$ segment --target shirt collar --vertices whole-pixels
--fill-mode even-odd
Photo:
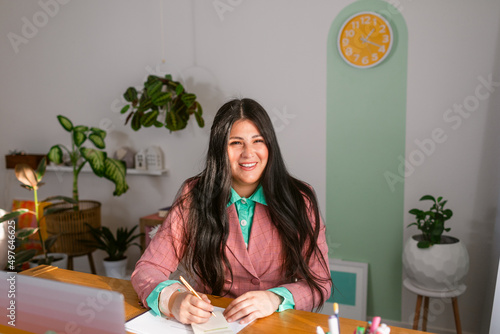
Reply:
[[[249,200],[260,203],[260,204],[265,205],[267,206],[267,202],[266,202],[262,186],[261,187],[260,183],[256,190],[248,199]],[[231,186],[231,197],[229,202],[227,205],[228,207],[234,203],[242,199],[242,198]]]

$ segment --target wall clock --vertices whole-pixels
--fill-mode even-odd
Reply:
[[[343,24],[339,32],[337,40],[338,51],[345,62],[352,66],[359,68],[369,68],[380,64],[390,53],[392,46],[394,37],[391,25],[384,17],[374,12],[362,12],[354,15],[347,19]]]

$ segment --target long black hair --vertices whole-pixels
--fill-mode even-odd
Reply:
[[[225,103],[216,114],[211,130],[205,168],[201,173],[185,182],[184,190],[190,189],[179,197],[174,205],[182,208],[176,211],[187,213],[185,228],[185,247],[183,251],[187,270],[199,277],[204,285],[212,288],[211,294],[220,295],[224,293],[223,288],[225,280],[233,278],[224,277],[226,267],[232,276],[231,267],[225,252],[227,239],[229,234],[229,223],[226,208],[231,196],[231,171],[227,151],[229,134],[234,123],[239,120],[245,119],[253,122],[263,137],[268,149],[268,161],[260,181],[263,189],[272,223],[276,226],[282,243],[283,259],[282,270],[284,281],[305,280],[311,289],[319,292],[320,298],[319,307],[325,302],[320,282],[322,277],[310,271],[309,261],[317,257],[326,272],[327,266],[317,244],[320,227],[320,217],[316,197],[311,187],[305,183],[291,176],[286,169],[271,120],[263,107],[252,99],[237,99]]]

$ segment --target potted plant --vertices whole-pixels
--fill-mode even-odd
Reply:
[[[450,228],[445,228],[445,222],[453,216],[452,210],[444,208],[447,202],[441,197],[436,198],[430,195],[425,195],[419,201],[432,201],[431,207],[426,211],[415,208],[408,212],[415,216],[415,222],[410,223],[407,227],[416,226],[422,233],[412,236],[405,244],[403,255],[403,267],[406,275],[413,284],[421,288],[434,291],[448,291],[457,289],[463,281],[469,269],[469,258],[467,250],[464,244],[458,238],[442,234],[445,232],[450,232]]]
[[[105,151],[104,152],[106,132],[99,128],[81,125],[75,126],[67,117],[60,115],[56,117],[60,124],[71,136],[71,144],[69,148],[60,144],[55,145],[51,147],[47,156],[50,161],[56,164],[62,164],[64,151],[68,154],[73,174],[73,198],[78,205],[70,205],[61,203],[50,206],[51,212],[47,217],[47,230],[49,234],[56,234],[60,235],[53,247],[59,251],[76,255],[90,254],[94,249],[90,249],[84,244],[76,241],[82,239],[90,240],[91,236],[89,230],[84,224],[85,221],[95,228],[101,227],[101,218],[100,211],[101,203],[94,201],[79,199],[78,180],[80,173],[85,165],[89,164],[93,173],[99,177],[103,177],[114,183],[115,187],[113,195],[120,196],[128,190],[128,185],[126,181],[126,167],[124,162],[119,160],[108,157]],[[92,143],[94,148],[84,146],[88,142]]]
[[[172,79],[171,74],[164,77],[150,75],[145,83],[143,88],[139,93],[135,87],[129,87],[123,95],[128,104],[123,107],[121,111],[122,114],[129,112],[125,122],[126,125],[131,119],[130,125],[132,129],[137,131],[142,127],[165,127],[171,131],[177,131],[185,128],[191,115],[194,115],[199,127],[204,127],[204,120],[202,116],[203,111],[201,105],[196,100],[196,95],[186,92],[182,84]]]
[[[49,249],[57,239],[57,235],[55,235],[44,239],[41,229],[41,225],[47,214],[50,210],[47,209],[42,213],[39,208],[40,203],[38,200],[38,189],[45,183],[41,182],[46,170],[46,158],[44,157],[40,162],[36,171],[26,164],[19,164],[15,166],[15,172],[16,178],[20,181],[23,188],[33,191],[34,195],[35,212],[25,208],[15,210],[0,217],[0,222],[10,221],[23,214],[30,214],[36,217],[37,227],[24,228],[16,231],[15,237],[22,241],[37,233],[42,249],[42,255],[37,259],[36,264],[42,264],[53,265],[58,258],[64,258],[66,254],[53,254],[49,253]],[[18,251],[13,257],[9,257],[8,262],[8,268],[13,271],[21,264],[32,259],[37,251],[33,249]],[[66,203],[75,204],[76,202],[71,198],[60,196],[52,196],[41,202],[57,201],[59,200]],[[12,253],[15,246],[15,240],[9,238],[8,250]],[[65,268],[65,265],[60,266]]]
[[[134,226],[130,231],[129,229],[124,227],[119,227],[116,232],[116,238],[108,227],[103,226],[95,228],[87,224],[93,237],[93,241],[83,241],[86,243],[96,248],[103,250],[107,253],[107,257],[103,260],[104,264],[106,276],[117,278],[124,278],[126,273],[127,259],[125,253],[130,246],[136,246],[142,249],[141,245],[134,241],[142,236],[144,233],[133,234],[139,225]]]

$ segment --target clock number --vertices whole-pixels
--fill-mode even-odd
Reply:
[[[341,40],[343,41],[342,42],[343,46],[347,46],[349,43],[349,39],[345,38]]]
[[[370,16],[364,16],[362,17],[361,18],[361,23],[365,25],[366,24],[370,24]]]
[[[357,62],[360,56],[359,54],[354,54],[355,62]]]
[[[385,53],[386,50],[384,45],[382,45],[378,50],[378,52],[383,53]]]
[[[376,27],[377,23],[377,19],[375,18],[373,18],[373,25],[375,25]]]
[[[346,36],[351,38],[354,37],[355,33],[354,30],[347,30],[346,32]]]
[[[352,29],[359,29],[359,21],[355,21],[351,23],[352,25]]]
[[[352,48],[348,47],[347,47],[345,51],[345,52],[347,56],[351,56],[353,53],[353,52]]]
[[[390,42],[389,41],[389,36],[387,35],[383,35],[383,41],[381,42],[386,43]]]
[[[379,31],[379,33],[386,33],[386,26],[384,25],[379,26],[381,27]]]
[[[372,53],[372,61],[377,61],[378,59],[378,54],[376,53]]]
[[[363,57],[361,62],[362,62],[363,65],[365,65],[369,63],[369,59],[368,56],[364,56],[366,57]]]

